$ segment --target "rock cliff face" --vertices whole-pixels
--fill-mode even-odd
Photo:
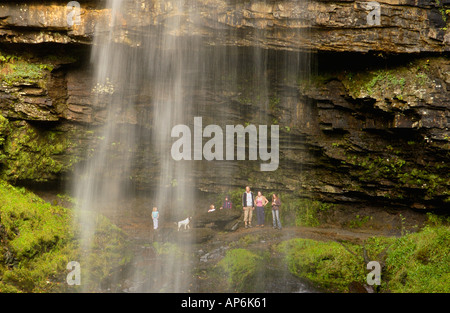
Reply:
[[[223,45],[234,49],[251,60],[243,63],[238,74],[224,68],[220,79],[207,71],[201,89],[189,89],[194,94],[215,95],[198,98],[197,113],[206,117],[204,123],[209,125],[205,107],[228,116],[224,124],[258,123],[260,119],[244,113],[258,111],[271,123],[279,124],[281,129],[280,164],[278,171],[262,173],[257,170],[259,163],[215,162],[213,172],[208,161],[196,163],[196,186],[201,192],[216,193],[250,184],[263,190],[288,191],[299,195],[348,205],[403,206],[419,209],[445,208],[450,200],[449,188],[450,180],[448,164],[450,144],[449,119],[450,61],[446,53],[450,47],[450,34],[447,29],[448,5],[446,1],[380,1],[380,24],[366,18],[374,9],[361,1],[240,1],[188,0],[183,14],[173,5],[163,5],[158,1],[134,1],[140,5],[141,13],[122,12],[122,20],[127,30],[118,41],[139,49],[140,42],[134,34],[162,27],[167,19],[179,14],[183,19],[182,27],[173,31],[174,36],[200,36],[206,54]],[[96,129],[104,121],[106,108],[93,102],[89,52],[95,27],[100,20],[110,18],[101,1],[84,1],[81,6],[81,25],[68,26],[66,1],[41,2],[27,1],[22,4],[7,1],[0,5],[1,78],[0,95],[0,135],[1,177],[20,183],[57,182],[68,178],[74,166],[88,157],[85,152],[94,153],[96,144],[102,140]],[[136,146],[133,182],[138,189],[149,190],[158,183],[156,167],[145,166],[159,162],[149,145]],[[268,66],[262,71],[268,82],[265,102],[260,100],[253,75],[251,55],[261,47]],[[129,116],[124,113],[124,125],[151,132],[151,125],[143,125],[138,117],[148,113],[151,95],[141,94],[136,114]],[[314,64],[311,76],[301,74],[286,61],[296,57],[295,51],[301,51],[308,64]],[[114,146],[109,153],[120,157],[120,147]]]
[[[266,1],[187,0],[183,11],[176,7],[176,1],[140,0],[129,3],[129,10],[120,13],[122,22],[130,30],[122,40],[131,44],[140,44],[133,41],[133,33],[152,26],[164,25],[167,20],[181,14],[182,22],[180,29],[173,30],[174,35],[185,36],[201,36],[208,39],[209,44],[224,44],[236,46],[258,46],[271,49],[366,52],[371,51],[379,51],[396,53],[437,52],[450,51],[450,32],[447,27],[449,15],[449,2],[432,0],[382,0],[373,5],[366,1],[353,1],[349,0],[333,1],[316,0]],[[110,12],[102,8],[103,1],[84,1],[80,7],[80,22],[69,26],[68,15],[73,16],[72,9],[68,9],[66,1],[49,2],[26,1],[20,4],[8,1],[0,6],[0,41],[4,43],[24,43],[28,44],[45,43],[76,44],[90,44],[94,33],[95,25],[101,20],[110,19]]]

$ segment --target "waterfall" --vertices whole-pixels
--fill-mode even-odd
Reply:
[[[271,125],[274,121],[273,101],[283,90],[270,82],[269,74],[281,82],[290,75],[296,80],[304,60],[296,55],[283,58],[255,44],[253,48],[243,48],[225,44],[232,36],[238,36],[238,30],[218,30],[216,38],[205,38],[189,29],[201,15],[184,0],[162,1],[108,0],[106,6],[111,13],[109,19],[97,25],[91,57],[93,72],[92,101],[93,111],[94,139],[87,160],[75,173],[74,193],[78,203],[78,220],[83,262],[89,262],[96,222],[91,215],[97,212],[113,216],[130,214],[139,207],[138,215],[142,224],[151,224],[151,209],[158,206],[162,222],[169,224],[183,219],[193,213],[207,208],[198,196],[198,191],[210,188],[220,191],[236,188],[235,175],[243,170],[250,172],[259,167],[255,162],[239,161],[175,161],[170,154],[172,143],[171,131],[175,125],[187,125],[193,129],[194,117],[202,117],[204,124],[222,125],[248,123]],[[181,260],[177,251],[170,250],[162,263],[154,269],[141,254],[135,255],[134,262],[142,267],[127,276],[135,284],[132,290],[156,292],[160,291],[189,292],[192,240],[188,231],[183,242],[183,255]],[[268,66],[269,58],[280,63],[281,71],[274,73]],[[151,232],[139,235],[139,240],[151,242]],[[252,37],[257,41],[263,40],[262,33],[256,30]],[[153,20],[152,10],[163,12],[158,19]],[[257,176],[263,181],[269,174],[260,172]],[[132,199],[137,195],[145,200],[138,203]],[[241,182],[242,191],[247,182]],[[126,24],[135,19],[133,25]],[[233,99],[229,104],[225,99]],[[214,40],[223,44],[216,45]],[[200,176],[204,181],[197,181]]]
[[[96,213],[100,212],[103,207],[114,208],[121,200],[127,192],[129,183],[127,179],[130,175],[130,168],[132,156],[131,149],[135,140],[133,128],[125,122],[125,116],[133,115],[133,105],[128,97],[130,89],[136,82],[137,77],[133,74],[137,67],[130,58],[129,51],[116,43],[122,32],[119,18],[122,6],[122,0],[112,0],[107,2],[111,13],[111,19],[104,23],[97,25],[96,34],[91,55],[91,62],[94,66],[92,93],[93,116],[96,120],[92,122],[103,125],[96,131],[97,141],[92,144],[87,155],[92,154],[86,163],[77,169],[74,181],[74,194],[77,201],[77,218],[76,223],[80,230],[81,254],[81,264],[82,270],[90,266],[94,235],[96,231]],[[111,156],[111,150],[113,146],[120,146],[121,156],[120,160]],[[83,271],[84,282],[90,280],[86,275],[87,271]],[[84,291],[88,291],[90,286],[83,284]]]
[[[183,0],[171,1],[173,17],[165,28],[159,28],[155,36],[147,37],[145,31],[135,39],[140,45],[129,44],[124,16],[130,11],[140,10],[138,2],[123,0],[108,0],[107,7],[111,13],[111,19],[97,26],[91,58],[94,70],[94,82],[92,93],[94,110],[105,113],[103,120],[98,121],[102,126],[97,130],[96,135],[99,142],[93,145],[91,157],[77,173],[75,185],[75,196],[79,201],[79,220],[83,257],[88,263],[95,227],[91,212],[101,212],[105,210],[114,215],[114,210],[126,210],[126,203],[133,191],[133,174],[133,169],[136,147],[146,147],[152,150],[147,152],[159,157],[159,172],[151,178],[157,181],[150,203],[146,204],[150,213],[153,206],[157,206],[162,216],[182,216],[184,210],[194,202],[189,164],[176,164],[170,158],[170,133],[172,125],[185,121],[191,100],[184,97],[183,82],[186,78],[186,64],[199,56],[191,53],[192,43],[183,43],[169,33],[179,28],[179,16],[184,7]],[[139,96],[150,92],[152,109],[150,113],[139,111]],[[185,287],[182,282],[176,282],[173,291],[183,291]],[[137,121],[148,127],[137,129],[136,125]],[[166,271],[173,271],[170,265],[166,266]],[[140,164],[145,168],[152,165]],[[151,218],[146,222],[151,224]]]

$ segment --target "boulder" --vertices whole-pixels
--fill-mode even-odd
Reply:
[[[202,243],[207,241],[213,237],[214,236],[214,232],[212,229],[208,228],[193,228],[192,230],[191,228],[192,235],[191,242],[194,243]]]
[[[233,209],[217,209],[212,212],[203,212],[198,214],[193,217],[193,224],[197,227],[205,227],[218,230],[231,231],[237,229],[236,224],[241,220],[242,212],[241,210]]]

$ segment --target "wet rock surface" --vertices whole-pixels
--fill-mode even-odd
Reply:
[[[387,60],[339,55],[341,65],[329,61],[329,55],[317,56],[322,67],[310,77],[284,80],[277,76],[276,60],[291,55],[268,52],[266,56],[272,65],[265,70],[271,86],[263,99],[253,87],[252,62],[242,64],[240,74],[233,83],[234,76],[224,68],[224,78],[212,83],[213,71],[205,73],[203,89],[188,88],[199,101],[193,110],[197,115],[205,116],[204,125],[220,122],[231,125],[260,122],[259,117],[239,114],[245,109],[259,111],[267,117],[268,125],[276,121],[280,127],[280,162],[277,171],[262,173],[259,168],[262,162],[226,161],[213,161],[214,171],[209,161],[196,161],[194,173],[189,184],[194,183],[197,190],[212,195],[245,186],[251,181],[252,187],[263,190],[296,193],[300,196],[350,206],[397,206],[429,210],[444,208],[448,199],[449,178],[448,163],[449,137],[449,61],[447,57],[397,58]],[[107,104],[92,102],[91,75],[85,64],[77,63],[59,65],[58,74],[49,73],[32,84],[42,86],[35,95],[35,87],[11,93],[8,86],[0,89],[0,96],[7,100],[1,102],[0,109],[8,119],[21,118],[26,127],[3,128],[0,132],[8,143],[19,137],[26,141],[19,133],[25,128],[32,128],[39,137],[55,136],[63,141],[52,158],[62,165],[54,168],[51,176],[42,175],[53,181],[61,180],[86,158],[95,153],[97,146],[105,140],[98,132],[104,120]],[[132,177],[122,177],[139,190],[153,190],[159,183],[158,165],[161,158],[146,141],[133,146]],[[123,117],[122,130],[131,127],[152,136],[152,125],[142,124],[139,116],[152,114],[147,85],[143,82],[143,89],[131,96],[137,98],[137,105],[128,112],[119,112]],[[212,227],[231,229],[238,226],[225,216],[218,216]],[[108,154],[113,158],[123,158],[122,144],[113,141],[108,148]],[[32,184],[40,176],[38,167],[33,175],[15,174],[15,179]],[[32,92],[34,99],[50,99],[53,105],[42,109],[36,101],[32,103],[24,101]],[[9,146],[1,146],[7,166],[12,165]],[[209,216],[199,208],[199,227],[205,227]],[[214,115],[208,113],[211,106],[218,109]],[[245,49],[241,52],[250,56],[253,52]],[[41,172],[49,172],[43,162]],[[215,57],[213,50],[209,50],[211,58]],[[111,171],[112,177],[121,174]],[[31,123],[39,123],[37,128]]]
[[[230,60],[221,65],[207,63],[200,84],[184,86],[196,103],[187,115],[204,116],[204,124],[278,124],[280,128],[280,162],[277,171],[260,173],[260,162],[214,162],[214,170],[208,161],[196,161],[193,178],[189,178],[199,192],[214,194],[240,188],[252,182],[253,187],[268,191],[295,193],[299,196],[348,206],[369,205],[431,210],[445,208],[448,201],[449,100],[450,64],[447,56],[420,55],[415,52],[448,51],[448,34],[441,14],[447,5],[429,1],[407,4],[381,0],[381,25],[367,27],[365,3],[356,1],[246,1],[235,3],[198,0],[188,26],[173,32],[180,40],[193,39],[205,60]],[[0,36],[4,58],[12,61],[2,62],[3,81],[0,87],[0,110],[5,118],[39,124],[37,131],[41,137],[54,136],[55,130],[58,138],[66,138],[67,142],[43,157],[32,147],[33,158],[46,160],[34,163],[33,175],[14,169],[29,158],[19,157],[16,150],[29,150],[24,143],[12,153],[10,147],[21,134],[23,127],[1,128],[0,134],[6,143],[0,149],[4,160],[3,177],[30,184],[43,181],[60,182],[69,177],[74,169],[95,152],[104,139],[98,132],[106,118],[108,105],[102,97],[95,97],[89,62],[89,52],[94,26],[109,17],[101,2],[93,1],[82,4],[82,24],[68,28],[66,3],[52,4],[31,2],[18,5],[8,1],[0,5]],[[138,190],[151,191],[159,185],[158,165],[161,158],[147,141],[133,146],[132,176],[121,178]],[[152,115],[150,81],[146,81],[124,95],[137,104],[128,110],[114,113],[121,116],[121,128],[132,127],[136,132],[152,134],[152,126],[144,122]],[[150,33],[181,12],[172,6],[162,6],[152,1],[141,1],[142,13],[122,12],[123,24],[137,33]],[[107,152],[113,159],[124,155],[120,142],[111,142]],[[256,79],[254,70],[256,54],[268,64]],[[286,51],[301,48],[316,50],[318,54],[297,55]],[[226,229],[239,227],[236,223],[219,222],[212,226]],[[133,36],[124,34],[119,43],[134,46]],[[17,66],[18,56],[26,71],[10,72]],[[137,49],[136,57],[143,63],[149,56],[139,54]],[[299,75],[299,70],[309,71],[312,75]],[[190,38],[187,29],[200,36]],[[110,177],[121,176],[119,171]]]
[[[230,231],[236,230],[243,216],[242,212],[238,210],[226,209],[216,209],[215,211],[209,212],[204,212],[196,214],[193,218],[193,225],[196,227],[205,227],[215,229],[217,230]]]
[[[120,13],[120,20],[129,30],[129,34],[124,33],[120,40],[126,44],[139,46],[140,42],[131,34],[166,25],[166,21],[175,16],[181,16],[181,26],[172,33],[178,36],[202,36],[212,45],[220,44],[244,46],[255,46],[272,49],[293,50],[346,51],[362,52],[377,51],[396,53],[438,52],[449,51],[450,35],[447,25],[446,11],[449,7],[447,1],[396,1],[386,0],[378,1],[379,18],[375,24],[370,18],[374,13],[374,6],[368,6],[366,1],[262,1],[247,1],[231,2],[204,0],[188,1],[183,11],[177,8],[175,3],[161,4],[156,0],[139,1],[141,10],[136,12],[134,4],[130,3],[130,9]],[[84,1],[80,8],[81,23],[69,26],[67,17],[70,11],[64,3],[23,1],[19,6],[12,2],[3,3],[0,7],[0,16],[2,20],[0,31],[0,41],[10,43],[26,43],[91,44],[95,26],[101,21],[109,20],[111,12],[103,8],[103,1]],[[255,40],[254,33],[259,33],[260,40]]]

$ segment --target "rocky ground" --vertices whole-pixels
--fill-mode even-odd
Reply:
[[[281,230],[273,229],[268,222],[265,227],[242,228],[242,213],[234,211],[200,214],[194,215],[191,229],[178,232],[173,221],[162,221],[159,229],[154,232],[149,209],[136,207],[132,209],[103,212],[129,236],[134,258],[130,266],[123,268],[117,277],[103,284],[103,291],[126,292],[159,292],[164,291],[195,292],[224,292],[235,291],[228,283],[226,275],[219,270],[219,263],[230,249],[245,249],[265,256],[260,264],[261,270],[246,292],[329,292],[300,279],[291,274],[281,254],[275,247],[280,243],[291,238],[305,238],[323,241],[334,241],[354,243],[361,243],[371,236],[396,236],[402,233],[403,227],[413,231],[424,221],[423,214],[405,211],[401,213],[385,211],[377,217],[377,224],[369,223],[359,226],[343,228],[341,224],[347,219],[342,213],[334,212],[335,217],[318,227],[308,227],[288,226]],[[224,230],[224,225],[230,225],[230,221],[239,225],[235,231]],[[373,227],[381,224],[385,226]]]

